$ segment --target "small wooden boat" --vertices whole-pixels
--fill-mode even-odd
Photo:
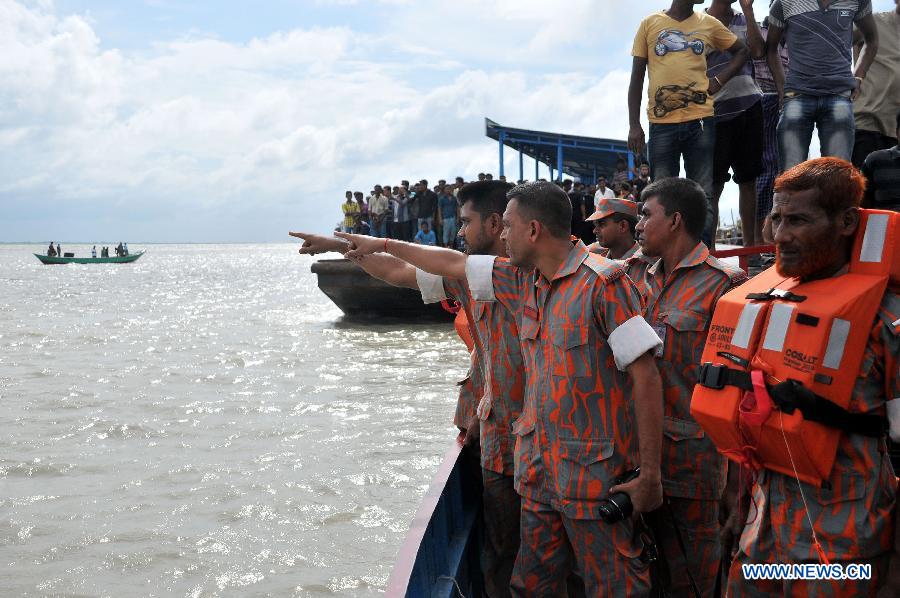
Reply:
[[[144,250],[136,253],[124,256],[112,257],[99,257],[95,258],[89,257],[55,257],[39,254],[34,254],[44,265],[66,264],[72,263],[79,264],[93,264],[116,263],[128,263],[135,262],[144,254]]]
[[[480,470],[478,462],[463,452],[463,436],[460,435],[449,449],[417,512],[402,546],[387,584],[386,595],[391,597],[434,598],[480,597],[483,593],[483,582],[480,565],[480,527],[479,522],[481,506]]]
[[[322,259],[312,264],[311,271],[317,275],[319,289],[348,316],[354,318],[395,318],[414,321],[451,321],[455,315],[443,309],[440,304],[424,304],[420,293],[411,289],[395,287],[369,275],[352,261],[345,259]]]

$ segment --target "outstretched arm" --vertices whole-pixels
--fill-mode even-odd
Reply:
[[[434,246],[419,245],[390,239],[383,239],[362,235],[335,232],[335,236],[350,242],[350,249],[345,255],[350,259],[358,260],[368,259],[364,257],[377,252],[387,253],[401,260],[432,274],[455,279],[465,279],[467,255],[451,249]]]
[[[388,255],[380,254],[363,261],[358,261],[359,265],[372,276],[395,286],[419,290],[414,267],[395,257]],[[304,240],[299,253],[313,255],[331,251],[346,253],[350,248],[350,243],[342,239],[302,232],[289,232],[290,236]]]
[[[395,286],[419,290],[415,271],[415,267],[391,255],[381,253],[369,255],[364,259],[357,261],[361,268],[372,276]]]

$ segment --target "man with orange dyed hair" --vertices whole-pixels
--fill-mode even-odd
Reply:
[[[880,596],[900,596],[899,580],[887,578],[889,561],[895,559],[890,568],[896,572],[900,556],[892,543],[898,482],[888,456],[884,433],[867,435],[844,427],[839,436],[836,460],[827,480],[819,487],[769,469],[761,470],[751,489],[752,501],[728,579],[728,596],[873,596],[882,585]],[[795,298],[798,317],[803,309],[803,283],[834,279],[833,287],[838,293],[851,265],[853,243],[861,222],[859,208],[865,185],[863,177],[849,162],[835,158],[820,158],[801,163],[779,176],[775,183],[774,204],[769,219],[776,250],[776,273],[788,279],[799,279]],[[872,321],[849,322],[848,327],[865,326],[869,331],[862,360],[846,411],[880,418],[893,439],[900,438],[900,296],[889,287]],[[815,564],[824,562],[846,566],[853,563],[872,565],[871,580],[749,580],[746,575],[750,564]],[[900,259],[882,249],[876,261]],[[770,319],[766,333],[766,345],[774,325]],[[814,326],[818,319],[806,317],[805,326]]]

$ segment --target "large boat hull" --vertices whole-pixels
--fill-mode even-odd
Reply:
[[[483,580],[480,566],[481,492],[479,461],[464,450],[461,434],[449,449],[416,514],[388,581],[386,595],[391,597],[432,598],[480,597],[483,593]]]
[[[318,286],[346,315],[355,318],[395,318],[409,320],[435,320],[450,321],[455,316],[443,309],[440,304],[424,304],[420,293],[411,289],[395,287],[369,275],[353,262],[346,259],[324,259],[313,263],[311,270],[318,278]]]
[[[74,263],[77,264],[94,264],[117,263],[130,263],[135,261],[141,257],[144,252],[143,251],[123,256],[90,258],[92,257],[54,257],[38,254],[34,254],[44,265],[57,265]]]

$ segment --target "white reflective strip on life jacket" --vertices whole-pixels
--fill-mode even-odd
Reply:
[[[833,321],[829,336],[826,352],[822,363],[824,367],[832,369],[838,369],[842,360],[847,340],[849,336],[851,322],[836,317]]]
[[[736,347],[747,349],[751,338],[752,331],[754,327],[759,313],[764,304],[758,303],[746,303],[742,310],[732,338],[731,344]]]
[[[868,218],[860,253],[859,262],[877,263],[882,261],[883,257],[883,253],[889,217],[887,214],[870,214]]]
[[[762,349],[780,352],[783,350],[784,342],[794,309],[794,306],[781,303],[773,304]]]

